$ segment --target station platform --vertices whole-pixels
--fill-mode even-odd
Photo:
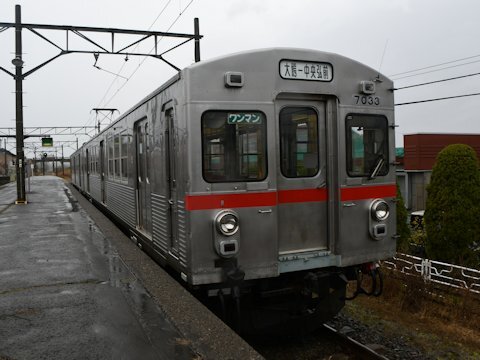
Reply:
[[[260,355],[201,304],[196,299],[135,245],[100,212],[63,179],[51,176],[30,178],[30,189],[27,193],[27,204],[15,205],[16,185],[11,183],[0,187],[0,359],[260,359]]]

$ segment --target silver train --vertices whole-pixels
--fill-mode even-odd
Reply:
[[[242,304],[261,304],[260,317],[271,311],[275,318],[313,316],[322,322],[337,313],[345,305],[347,281],[358,280],[354,294],[363,293],[379,295],[382,281],[374,262],[393,256],[396,248],[394,110],[392,81],[370,68],[340,55],[310,50],[274,48],[240,53],[196,63],[184,69],[80,148],[72,156],[72,183],[128,230],[132,238],[162,265],[172,268],[191,288],[210,296],[218,296],[222,304],[233,299],[239,312]],[[362,276],[370,285],[363,285]]]

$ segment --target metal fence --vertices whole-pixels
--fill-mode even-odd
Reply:
[[[480,270],[473,269],[450,264],[417,257],[401,253],[397,253],[393,259],[386,260],[382,262],[382,266],[391,269],[399,271],[406,274],[422,276],[424,280],[440,284],[459,289],[464,289],[480,295]]]

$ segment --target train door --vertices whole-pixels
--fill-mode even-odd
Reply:
[[[90,193],[90,172],[91,166],[90,162],[89,149],[86,149],[86,189],[87,193]]]
[[[102,203],[105,203],[105,154],[104,143],[103,139],[100,143],[100,176],[101,186],[100,184],[101,192],[101,196],[100,198]]]
[[[177,199],[176,163],[176,157],[178,153],[175,134],[174,117],[173,107],[165,111],[165,153],[166,159],[165,163],[166,167],[165,175],[166,177],[168,205],[168,216],[169,220],[168,227],[168,236],[170,240],[170,251],[173,255],[178,256],[178,243],[177,220],[178,216]]]
[[[328,246],[327,230],[328,224],[327,179],[326,172],[327,168],[326,143],[326,122],[325,103],[308,101],[289,101],[283,100],[276,103],[280,159],[278,173],[278,213],[279,255],[283,255],[302,252],[327,250]]]
[[[151,215],[151,200],[150,171],[150,151],[149,147],[150,143],[149,132],[149,124],[147,119],[139,121],[135,124],[136,152],[137,176],[137,215],[138,229],[142,231],[144,234],[150,237],[152,232]]]

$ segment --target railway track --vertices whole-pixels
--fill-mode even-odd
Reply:
[[[312,332],[303,332],[300,330],[276,336],[268,336],[264,333],[260,336],[249,337],[245,338],[249,344],[268,360],[270,359],[283,360],[300,359],[304,360],[313,359],[317,360],[320,359],[325,360],[336,359],[349,360],[376,359],[389,360],[386,356],[379,353],[384,347],[380,345],[378,353],[374,346],[369,347],[328,325],[324,325]]]
[[[388,360],[388,358],[376,352],[375,350],[340,332],[334,328],[328,325],[324,324],[323,327],[326,331],[330,333],[348,346],[348,348],[352,350],[354,354],[354,359],[369,359]],[[348,357],[349,359],[352,357]]]

